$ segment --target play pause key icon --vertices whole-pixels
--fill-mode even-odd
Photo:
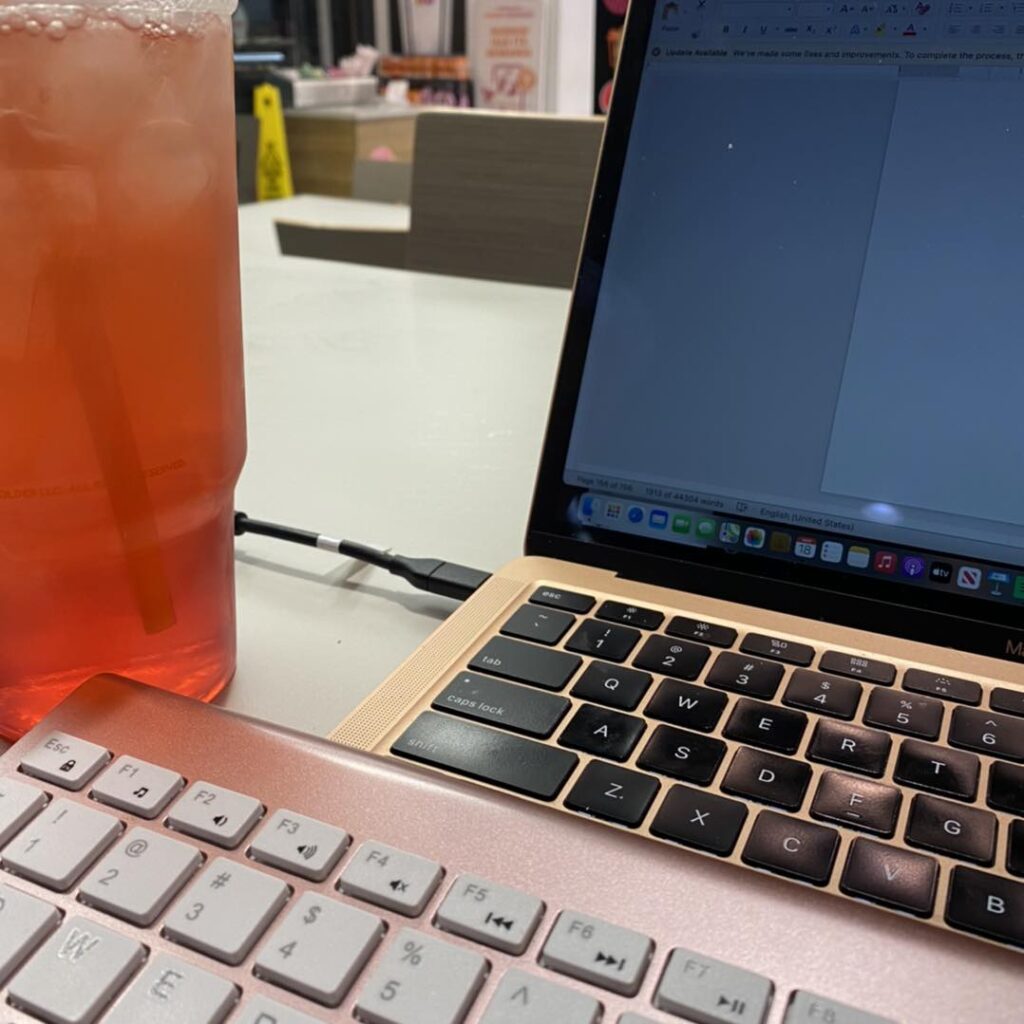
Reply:
[[[768,978],[684,949],[674,949],[670,956],[655,996],[655,1004],[659,1009],[702,1024],[761,1024],[767,1012],[773,993],[773,984]]]

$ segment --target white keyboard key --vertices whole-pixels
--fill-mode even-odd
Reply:
[[[145,959],[145,949],[141,944],[83,918],[73,916],[60,928],[27,963],[9,985],[9,998],[13,1005],[51,1024],[91,1024]]]
[[[72,791],[80,790],[96,773],[110,761],[112,754],[105,748],[59,731],[53,731],[46,736],[43,741],[22,758],[20,766],[23,772]]]
[[[62,797],[52,802],[44,814],[40,815],[3,850],[0,860],[6,869],[57,891],[66,891],[120,833],[123,827],[117,818]]]
[[[142,828],[133,828],[99,862],[81,884],[79,897],[84,903],[140,926],[147,926],[152,924],[202,862],[202,854],[198,849],[166,835]]]
[[[236,1017],[232,1018],[231,1024],[322,1024],[321,1020],[311,1017],[301,1012],[261,996],[255,996],[246,1002]]]
[[[322,881],[331,873],[350,843],[350,837],[345,831],[319,821],[291,811],[282,809],[275,812],[256,835],[249,850],[249,855],[256,860],[314,881]]]
[[[363,989],[356,1006],[357,1018],[370,1024],[461,1024],[469,1010],[487,975],[488,963],[484,958],[470,951],[444,943],[421,932],[406,928],[399,932]]]
[[[531,940],[544,910],[542,901],[520,891],[491,883],[477,876],[463,874],[455,881],[437,912],[436,924],[443,929],[500,950],[517,955],[522,954]]]
[[[895,1024],[891,1019],[882,1017],[853,1008],[830,999],[799,990],[794,995],[784,1018],[784,1024]]]
[[[42,941],[45,936],[59,925],[61,916],[57,909],[44,901],[6,885],[0,885],[0,989],[23,959]]]
[[[167,954],[160,954],[149,963],[107,1016],[103,1018],[103,1024],[221,1024],[238,1001],[238,988],[228,981]]]
[[[520,970],[514,969],[508,971],[502,979],[479,1024],[581,1024],[596,1024],[600,1019],[603,1007],[595,999]]]
[[[241,963],[288,899],[290,891],[285,883],[267,874],[223,858],[215,858],[186,891],[169,914],[164,927],[164,934],[171,940],[232,965]]]
[[[184,780],[178,773],[123,754],[97,779],[90,794],[94,799],[146,819],[152,819],[161,813],[184,786]]]
[[[700,1024],[762,1024],[767,1014],[774,986],[768,978],[684,949],[676,949],[671,952],[655,996],[654,1004],[657,1008]]]
[[[345,893],[408,916],[419,916],[436,890],[443,876],[443,870],[440,864],[374,841],[369,841],[362,844],[347,864],[338,882],[338,888]]]
[[[560,914],[542,950],[540,961],[544,966],[575,978],[624,995],[634,995],[638,991],[653,951],[653,941],[648,937],[587,915],[567,911]]]
[[[379,917],[307,891],[292,907],[280,925],[272,932],[257,958],[255,967],[259,976],[275,984],[327,1006],[336,1007],[340,1004],[383,937],[384,925]]]
[[[4,777],[0,782],[0,847],[4,846],[26,824],[45,807],[49,799],[47,793],[35,786]]]
[[[264,811],[263,805],[256,799],[204,781],[196,781],[175,805],[168,817],[170,827],[192,836],[229,849],[237,847],[262,815]]]

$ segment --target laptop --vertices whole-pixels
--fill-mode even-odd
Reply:
[[[1007,948],[1024,948],[1024,353],[1019,337],[1024,307],[1024,4],[1013,2],[635,0],[626,31],[522,557],[501,569],[333,733],[332,739],[427,767],[695,854],[773,875]]]

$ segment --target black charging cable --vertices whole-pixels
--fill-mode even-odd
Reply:
[[[466,600],[490,578],[489,573],[454,563],[432,558],[413,558],[392,553],[357,543],[274,523],[253,519],[243,512],[235,512],[234,536],[250,534],[263,536],[332,552],[381,568],[404,579],[417,589],[461,601]]]

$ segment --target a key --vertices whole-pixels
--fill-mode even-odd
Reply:
[[[904,693],[894,690],[874,690],[869,698],[864,714],[864,724],[928,740],[937,739],[940,733],[944,714],[944,707],[940,701],[922,697],[909,697]]]
[[[572,705],[565,697],[542,692],[513,683],[491,678],[472,672],[462,672],[432,702],[433,709],[495,725],[508,730],[542,738],[550,736]]]
[[[475,875],[462,875],[456,879],[437,912],[435,924],[442,929],[514,955],[521,955],[531,940],[544,911],[544,904],[539,899],[514,889],[494,883]]]
[[[904,674],[902,684],[903,688],[908,691],[938,697],[971,705],[979,705],[982,697],[982,687],[977,682],[933,672],[910,668]]]
[[[990,697],[990,705],[993,710],[1024,717],[1024,690],[1000,687],[992,690]]]
[[[826,651],[818,664],[821,671],[863,680],[885,686],[892,685],[896,677],[896,667],[891,664],[862,656],[835,651]]]
[[[130,830],[112,850],[104,856],[82,882],[79,897],[82,902],[142,927],[151,925],[201,864],[202,856],[198,849],[165,835],[141,827]]]
[[[738,635],[736,630],[730,627],[723,626],[703,620],[698,620],[682,616],[676,616],[669,623],[665,630],[668,635],[679,638],[693,640],[719,647],[728,648],[734,644]]]
[[[783,696],[783,702],[790,706],[813,711],[825,715],[848,720],[854,718],[862,693],[862,686],[854,680],[829,675],[807,669],[795,669]]]
[[[550,646],[558,643],[575,622],[575,616],[562,611],[528,605],[524,605],[515,612],[500,630],[502,635],[518,638]]]
[[[664,615],[659,611],[640,607],[612,600],[608,600],[603,603],[595,614],[596,618],[610,622],[634,626],[643,630],[655,630],[659,628],[664,619]]]
[[[266,822],[254,838],[248,851],[252,859],[313,881],[323,881],[333,870],[351,841],[347,832],[331,825],[287,809],[278,809]]]
[[[633,627],[612,625],[591,619],[583,621],[566,643],[566,650],[589,655],[614,662],[624,661],[636,645],[642,634]]]
[[[654,1005],[659,1009],[685,1018],[698,1024],[763,1024],[772,998],[774,986],[767,978],[685,949],[674,949],[671,953],[654,997]]]
[[[558,739],[560,745],[616,761],[626,761],[647,727],[643,719],[593,705],[585,704],[579,708]]]
[[[544,967],[622,995],[635,996],[644,977],[654,948],[652,940],[646,936],[590,916],[565,910],[558,917],[542,949],[539,960]]]
[[[52,802],[44,813],[38,816],[5,848],[0,856],[4,868],[56,891],[66,891],[122,831],[122,824],[117,818],[62,797]]]
[[[915,740],[905,740],[901,747],[894,772],[894,781],[916,788],[965,800],[973,800],[977,791],[980,763],[977,757],[943,747],[931,745]]]
[[[727,738],[782,753],[792,754],[797,751],[807,725],[807,716],[799,712],[772,706],[744,697],[737,702],[724,730],[724,734]]]
[[[165,922],[163,932],[168,939],[231,965],[237,965],[243,961],[289,897],[289,888],[279,879],[219,856],[211,862],[206,869],[188,888],[172,909]]]
[[[1024,948],[1024,883],[1012,881],[967,867],[955,867],[951,875],[945,919],[952,927]]]
[[[433,712],[422,712],[391,747],[391,752],[397,756],[428,764],[547,801],[555,798],[578,763],[578,756],[568,751]]]
[[[709,785],[714,777],[727,749],[723,742],[717,739],[661,725],[657,727],[638,759],[638,767],[702,786]]]
[[[328,1007],[336,1007],[341,1003],[384,935],[384,923],[380,918],[312,892],[306,892],[291,908],[279,925],[273,930],[257,955],[255,966],[256,974],[274,984]]]
[[[177,773],[135,758],[124,755],[115,760],[95,782],[90,795],[98,801],[143,818],[152,819],[158,816],[184,787],[184,779]]]
[[[997,828],[997,820],[995,815],[983,810],[968,807],[930,796],[921,794],[913,799],[906,836],[908,844],[985,865],[992,864],[995,857]]]
[[[1006,866],[1010,873],[1019,876],[1024,876],[1024,820],[1015,820],[1010,824],[1009,831]]]
[[[621,1015],[618,1019],[618,1024],[658,1024],[649,1018],[631,1012]]]
[[[0,989],[14,971],[45,937],[57,927],[61,919],[60,912],[53,906],[8,885],[0,885]]]
[[[901,792],[894,787],[833,771],[823,773],[811,807],[811,815],[816,818],[837,823],[855,829],[890,838],[894,833],[902,798]]]
[[[363,843],[348,862],[337,884],[337,888],[346,894],[410,917],[418,916],[435,893],[443,876],[443,868],[436,862],[370,839]]]
[[[577,655],[550,649],[501,636],[492,638],[470,662],[469,669],[554,691],[563,689],[583,661]]]
[[[1024,762],[1024,720],[997,713],[972,708],[958,707],[953,712],[949,734],[949,741],[952,746],[967,749],[1011,761]]]
[[[816,727],[807,750],[807,757],[811,760],[878,777],[884,774],[893,740],[884,733],[849,724],[832,721],[820,721]]]
[[[487,973],[487,961],[476,953],[441,941],[421,932],[407,928],[399,931],[361,991],[356,1006],[357,1018],[370,1024],[461,1024],[482,985]]]
[[[252,996],[241,1008],[236,1016],[232,1018],[231,1024],[322,1024],[321,1020],[262,996]]]
[[[839,833],[834,829],[817,825],[771,811],[762,811],[755,820],[742,855],[744,862],[776,873],[818,885],[826,885],[830,879],[839,845]]]
[[[1,778],[0,783],[0,849],[46,806],[48,799],[46,792],[33,785],[8,778]]]
[[[595,999],[519,969],[511,969],[504,975],[480,1020],[480,1024],[597,1024],[601,1017],[601,1006]]]
[[[890,1019],[881,1017],[806,991],[798,991],[793,994],[792,1000],[787,1008],[783,1024],[897,1024]]]
[[[110,761],[112,755],[106,748],[59,731],[55,731],[48,734],[40,743],[21,759],[20,768],[24,773],[72,791],[78,791]]]
[[[864,838],[858,838],[852,844],[839,886],[845,893],[919,916],[929,916],[933,910],[938,873],[938,865],[934,858],[914,853]]]
[[[997,761],[992,763],[989,774],[988,805],[999,810],[1004,810],[1024,818],[1024,767]]]
[[[784,669],[780,664],[730,652],[726,652],[718,655],[705,680],[708,686],[770,701],[775,695],[784,674]]]
[[[103,1024],[171,1024],[177,1022],[192,1024],[221,1024],[237,1003],[239,994],[237,987],[229,981],[168,954],[160,953],[150,961],[110,1012],[103,1019]]]
[[[810,767],[805,763],[743,747],[738,750],[722,782],[721,788],[725,792],[791,810],[797,810],[801,804],[812,774]]]
[[[565,799],[566,806],[573,810],[630,827],[637,827],[642,821],[660,787],[660,783],[652,777],[600,761],[588,763]]]
[[[750,633],[745,636],[739,649],[744,653],[756,655],[800,666],[809,666],[814,659],[816,652],[811,646],[782,638],[755,633]]]
[[[587,614],[596,602],[591,596],[552,587],[542,586],[533,593],[530,598],[531,603],[559,609],[578,614]]]
[[[643,711],[648,717],[703,732],[710,732],[716,727],[729,700],[724,694],[703,687],[665,679]]]
[[[627,711],[635,709],[647,692],[652,682],[650,673],[597,661],[593,661],[585,670],[571,691],[572,696]]]
[[[236,848],[264,813],[264,808],[258,799],[203,781],[196,781],[174,806],[169,814],[167,822],[170,827],[178,831],[228,849]]]
[[[651,823],[650,830],[656,836],[721,856],[729,856],[735,846],[748,814],[747,804],[683,786],[674,786],[669,792]]]
[[[51,1024],[91,1024],[145,959],[145,949],[141,944],[82,917],[70,917],[15,976],[9,986],[9,1000],[16,1007]]]
[[[635,667],[655,672],[678,679],[696,680],[710,656],[710,649],[705,646],[681,640],[656,635],[649,637],[633,661]]]

